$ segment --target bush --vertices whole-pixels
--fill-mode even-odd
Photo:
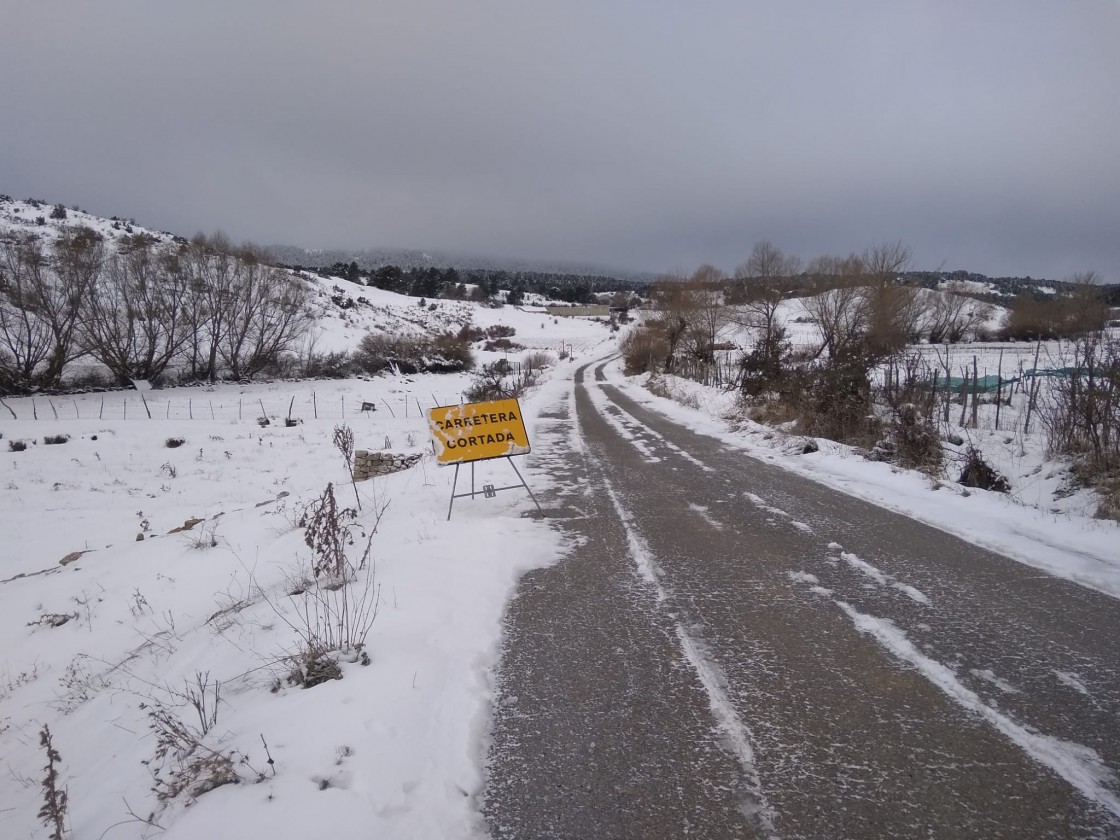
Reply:
[[[779,384],[792,352],[792,347],[786,339],[786,330],[778,327],[758,339],[753,348],[740,361],[741,380],[740,387],[744,395],[755,396],[774,390]]]
[[[625,364],[624,371],[626,375],[634,375],[657,370],[669,351],[668,343],[657,333],[646,327],[640,327],[628,333],[623,339],[620,346]]]
[[[519,381],[514,377],[508,376],[511,366],[504,360],[500,360],[483,366],[470,385],[464,392],[465,399],[469,402],[483,402],[516,397],[523,391],[527,384],[524,380]]]
[[[44,436],[43,443],[47,445],[57,445],[67,443],[71,437],[65,434],[58,434],[60,435]]]
[[[165,443],[166,448],[177,448],[183,445],[186,439],[175,437],[171,437],[166,440]]]
[[[322,354],[312,354],[306,361],[304,367],[304,375],[313,378],[341,379],[350,377],[359,369],[351,358],[349,354],[343,351],[336,351]]]
[[[523,346],[511,341],[506,338],[496,338],[498,339],[489,340],[483,345],[483,350],[492,352],[501,351],[517,350],[524,349]]]
[[[528,371],[539,370],[555,364],[556,360],[552,354],[542,351],[531,351],[523,359],[523,364]]]
[[[469,342],[480,341],[486,337],[486,331],[479,327],[469,324],[467,324],[462,327],[457,335],[459,339],[465,342]]]
[[[933,474],[940,470],[943,456],[943,450],[938,432],[935,426],[925,422],[924,418],[914,405],[908,404],[900,407],[892,421],[891,430],[895,446],[896,461],[902,466]]]
[[[9,452],[19,452],[24,451],[28,448],[26,442],[19,440],[10,440],[8,446]]]
[[[875,357],[860,346],[840,349],[821,363],[792,371],[782,384],[782,398],[794,401],[799,407],[798,429],[802,434],[855,444],[869,444],[881,437],[881,422],[874,416],[870,372],[875,364]]]
[[[1011,490],[1008,480],[998,473],[984,460],[980,451],[971,445],[967,451],[965,465],[960,475],[960,483],[965,486],[1003,493],[1007,493]]]
[[[61,204],[55,204],[50,214],[50,219],[61,220],[67,219],[67,209]]]
[[[376,374],[395,368],[402,374],[427,373],[454,373],[471,369],[474,365],[474,358],[467,342],[458,336],[447,334],[434,337],[401,337],[370,333],[363,338],[353,356],[354,363],[364,372]]]

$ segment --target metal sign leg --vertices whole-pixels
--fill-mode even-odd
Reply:
[[[456,497],[455,494],[460,465],[456,463],[455,468],[455,473],[453,481],[453,486],[448,510],[447,521],[450,521],[454,501]]]
[[[517,475],[522,485],[530,495],[539,512],[543,515],[543,510],[536,498],[531,489],[525,481],[520,472],[517,468],[511,457],[507,456],[507,460]]]

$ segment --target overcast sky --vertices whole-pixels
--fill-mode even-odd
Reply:
[[[580,261],[648,271],[690,270],[705,261],[730,271],[764,238],[803,258],[861,250],[872,242],[901,240],[914,250],[914,267],[1055,278],[1090,269],[1120,283],[1120,0],[725,2],[650,0],[418,0],[349,2],[268,0],[0,0],[0,193],[64,203],[187,235],[222,230],[235,239],[318,247],[401,247]]]

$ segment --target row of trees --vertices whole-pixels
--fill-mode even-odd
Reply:
[[[348,264],[336,263],[328,269],[330,273],[352,282],[415,297],[483,301],[498,299],[500,291],[506,291],[505,304],[521,305],[527,292],[538,293],[551,299],[576,304],[596,303],[596,292],[621,289],[640,288],[639,284],[608,277],[561,274],[544,272],[471,269],[465,270],[432,267],[406,268],[389,264],[365,272],[353,261]],[[299,266],[291,266],[298,270],[305,270]]]
[[[806,265],[766,241],[760,242],[730,278],[710,266],[703,266],[687,278],[668,276],[650,290],[657,311],[641,328],[628,337],[624,350],[629,370],[709,375],[717,351],[733,348],[722,339],[733,327],[750,332],[754,343],[740,355],[734,379],[748,398],[774,394],[787,403],[824,395],[820,413],[836,418],[846,414],[853,423],[870,411],[870,372],[915,342],[952,343],[971,337],[985,337],[993,306],[967,294],[964,288],[955,285],[938,292],[905,281],[910,249],[898,242],[873,245],[858,255],[819,258]],[[1091,273],[1064,285],[1065,293],[1048,302],[1022,296],[1013,308],[1007,330],[1017,337],[1032,338],[1085,333],[1103,328],[1107,310]],[[785,300],[800,296],[806,316],[814,322],[820,339],[813,345],[792,348],[779,312]]]
[[[157,380],[175,365],[190,379],[244,378],[265,370],[302,341],[312,321],[306,284],[289,273],[266,265],[260,252],[251,246],[235,247],[224,238],[199,236],[189,242],[165,242],[145,234],[125,236],[110,247],[98,233],[84,226],[65,229],[51,242],[28,233],[0,239],[0,391],[15,393],[59,386],[66,365],[87,356],[103,364],[121,385],[137,379]]]
[[[783,302],[794,296],[802,296],[807,314],[819,327],[820,341],[808,354],[832,357],[856,350],[882,359],[907,344],[924,339],[933,343],[956,342],[975,335],[992,314],[992,306],[952,287],[945,292],[935,292],[899,281],[910,261],[910,251],[899,242],[872,246],[862,253],[839,257],[821,257],[803,267],[801,261],[763,240],[730,278],[711,266],[702,266],[689,277],[665,277],[650,290],[657,311],[648,328],[664,342],[663,368],[670,373],[682,354],[702,361],[709,360],[726,328],[736,326],[752,330],[763,354],[772,357],[786,338],[786,328],[778,315]]]

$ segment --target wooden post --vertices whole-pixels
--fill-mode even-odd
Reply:
[[[72,400],[73,404],[75,408],[75,413],[76,419],[80,419],[80,414],[78,406],[76,400]]]
[[[977,358],[974,354],[973,361],[973,378],[972,395],[971,428],[977,428],[978,422],[978,404],[979,396]]]
[[[211,411],[212,419],[212,420],[216,420],[214,409],[212,404],[212,400],[209,400],[209,406]]]
[[[99,414],[99,420],[103,419],[104,401],[104,396],[102,396],[100,405]]]
[[[949,345],[946,343],[946,355],[945,359],[946,379],[946,389],[944,413],[944,422],[948,425],[950,418],[950,405],[952,397],[951,375],[950,354]]]
[[[37,414],[37,407],[34,399],[32,396],[31,402],[33,410],[33,418],[37,420],[38,419]]]
[[[143,393],[144,392],[140,392],[141,399],[146,412],[149,419],[152,419],[151,413],[145,397]]]
[[[965,365],[962,370],[963,381],[961,387],[960,395],[961,399],[961,412],[958,424],[963,429],[965,424],[967,409],[968,399],[969,371]]]
[[[193,398],[188,398],[188,409],[189,419],[193,420]]]
[[[1039,338],[1036,345],[1036,350],[1032,375],[1032,379],[1029,391],[1028,405],[1023,429],[1024,434],[1028,434],[1032,415],[1038,390],[1038,372],[1037,368],[1041,345],[1041,339]]]
[[[58,419],[58,415],[57,410],[53,403],[53,401],[48,398],[48,402],[51,408],[53,413],[56,420]]]
[[[313,390],[312,398],[313,396],[313,415],[316,420],[318,419],[317,408],[317,399],[316,394]]]
[[[1000,419],[1002,400],[1002,368],[1003,348],[1001,348],[997,370],[997,398],[995,424],[995,429],[998,431],[1000,427]]]

